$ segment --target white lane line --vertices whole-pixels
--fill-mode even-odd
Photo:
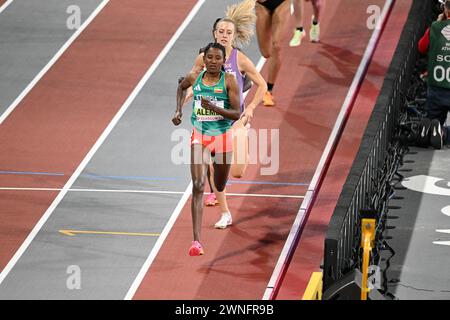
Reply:
[[[154,260],[168,235],[173,226],[190,196],[192,188],[192,181],[186,188],[185,192],[180,200],[177,205],[160,235],[146,260],[129,289],[123,300],[131,300],[136,292]],[[197,12],[205,0],[201,0],[198,4],[197,2],[198,7],[196,11]]]
[[[330,160],[339,137],[345,125],[349,109],[355,98],[374,53],[376,45],[381,35],[382,27],[395,0],[386,0],[381,17],[378,21],[377,25],[372,34],[361,62],[350,87],[327,143],[319,162],[305,198],[302,203],[279,258],[269,281],[262,299],[267,300],[273,299],[281,282],[283,276],[288,266],[288,261],[295,249],[295,245],[309,212],[319,185],[324,175],[327,164]]]
[[[450,241],[434,241],[433,244],[440,245],[450,246]]]
[[[180,194],[184,195],[186,193],[182,191],[151,190],[142,190],[120,189],[93,189],[75,188],[71,188],[66,191],[71,192],[86,192],[113,193],[133,193],[156,194]],[[294,195],[272,194],[255,194],[233,193],[227,193],[228,196],[249,197],[257,197],[280,198],[304,198],[304,196]],[[0,187],[0,192],[1,190],[8,191],[62,191],[62,188],[33,188],[11,187]]]
[[[13,1],[14,0],[9,0],[3,4],[0,8],[0,13],[2,13]]]
[[[173,191],[151,190],[142,190],[120,189],[93,189],[73,188],[69,188],[66,192],[83,192],[114,193],[134,193],[157,194],[185,194],[181,191]],[[63,191],[63,188],[34,188],[12,187],[0,187],[0,190],[9,191]]]
[[[278,198],[290,198],[303,199],[304,197],[305,196],[293,195],[289,195],[271,194],[249,194],[231,193],[226,193],[228,197],[229,196],[233,196],[252,197],[259,197]]]
[[[267,60],[263,57],[262,56],[255,67],[258,71],[259,72],[260,72],[266,61]],[[249,91],[246,91],[244,95],[244,100],[245,98]]]
[[[49,207],[30,233],[21,246],[0,274],[0,284],[1,284],[25,251],[61,201],[97,151],[106,139],[117,123],[128,108],[162,61],[200,7],[205,0],[200,0],[183,23],[178,29],[160,53],[157,58],[147,71],[114,117],[80,164]]]
[[[0,8],[0,13],[1,13],[11,4],[13,0],[9,0],[5,2]]]
[[[13,111],[25,97],[33,88],[56,62],[66,50],[86,28],[95,18],[102,9],[108,4],[109,0],[104,0],[92,13],[84,23],[80,27],[65,43],[47,64],[35,77],[20,94],[4,112],[0,117],[0,124],[4,123],[3,122]]]
[[[165,239],[172,228],[181,211],[188,199],[191,193],[192,185],[192,181],[187,188],[180,201],[171,216],[168,223],[163,231],[164,237],[160,237],[155,245],[146,261],[142,267],[138,275],[129,290],[124,300],[131,300],[139,287],[144,277],[148,271],[154,259],[163,245]],[[256,66],[256,69],[260,72],[266,60],[263,56],[262,56]],[[227,193],[227,197],[228,196],[236,195],[249,196],[248,194],[233,194]],[[243,99],[245,99],[248,93],[248,91],[244,93]],[[300,198],[303,196],[284,196],[287,197],[296,197]],[[269,194],[264,196],[270,196]],[[203,5],[204,0],[202,2]]]

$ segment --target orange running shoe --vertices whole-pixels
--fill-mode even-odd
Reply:
[[[217,200],[215,195],[214,193],[210,193],[207,197],[205,201],[205,205],[208,206],[214,206],[218,204],[218,200]]]
[[[189,250],[189,255],[192,256],[199,256],[204,254],[204,251],[201,245],[198,241],[194,241],[193,240],[192,245]]]
[[[273,106],[275,105],[274,98],[271,92],[267,90],[263,98],[263,102],[264,106]]]

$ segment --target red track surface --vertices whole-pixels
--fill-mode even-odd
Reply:
[[[0,7],[7,1],[5,0],[0,0]]]
[[[386,26],[354,105],[353,109],[335,153],[332,161],[306,225],[301,236],[299,243],[277,296],[276,299],[301,299],[308,283],[312,272],[318,271],[323,259],[324,241],[328,225],[339,196],[359,147],[361,139],[374,106],[399,39],[411,5],[411,0],[397,1]]]
[[[278,175],[272,176],[259,176],[259,166],[253,165],[246,174],[245,180],[296,182],[310,182],[367,44],[371,31],[366,27],[367,5],[361,1],[337,0],[329,3],[321,24],[322,42],[317,45],[306,43],[299,48],[289,48],[287,44],[290,33],[286,32],[286,38],[284,42],[283,65],[274,92],[277,102],[276,108],[259,107],[253,124],[253,128],[280,128],[280,163]],[[192,238],[192,231],[190,213],[190,202],[187,203],[135,295],[135,299],[261,299],[301,203],[301,199],[276,199],[230,198],[230,208],[234,217],[234,227],[224,231],[214,230],[212,226],[219,216],[218,208],[205,209],[202,242],[205,248],[205,256],[192,258],[186,254]],[[305,187],[288,187],[258,186],[246,187],[241,185],[238,192],[289,194],[304,195]],[[370,2],[382,7],[385,1],[379,0]],[[232,186],[227,191],[234,192],[238,186]],[[265,66],[262,73],[268,72]],[[309,7],[306,16],[311,12]]]
[[[55,177],[45,176],[0,175],[0,185],[12,187],[62,187],[115,114],[194,4],[194,0],[182,1],[128,0],[133,3],[125,8],[119,0],[112,0],[0,127],[0,170],[52,172],[62,172],[64,176]],[[327,8],[321,24],[322,43],[316,45],[305,42],[300,48],[289,48],[287,43],[292,33],[287,31],[284,43],[283,66],[274,91],[277,102],[276,108],[259,107],[252,127],[280,130],[280,154],[279,173],[274,176],[261,176],[257,165],[250,166],[244,180],[309,183],[311,179],[371,34],[366,26],[367,2],[356,0],[327,1]],[[229,202],[234,218],[234,226],[224,231],[211,228],[219,216],[217,208],[205,208],[202,240],[207,255],[191,258],[186,254],[192,237],[189,200],[136,294],[135,299],[258,299],[262,297],[302,199],[230,197]],[[358,145],[369,111],[356,107],[352,113],[356,120],[347,124],[343,144],[337,149],[335,159],[321,190],[323,194],[317,201],[301,240],[301,245],[285,279],[290,284],[279,292],[279,298],[298,298],[312,270],[316,270],[322,255],[323,237],[330,214]],[[3,269],[56,196],[56,192],[24,192],[0,191],[0,244],[0,270]],[[378,53],[378,64],[373,65],[356,103],[371,107],[390,58],[389,53]],[[304,195],[306,187],[255,185],[235,185],[228,187],[228,192]],[[397,38],[393,36],[385,43],[395,46]],[[397,35],[403,24],[395,19],[389,23],[398,24]],[[403,1],[395,6],[407,7],[411,1]],[[384,0],[373,0],[370,4],[383,5]],[[311,9],[307,4],[306,21]],[[401,13],[403,18],[407,13],[405,9]]]
[[[195,3],[195,0],[179,1],[127,0],[127,6],[123,6],[121,0],[111,0],[96,18],[3,123],[0,128],[0,170],[47,172],[62,172],[65,176],[55,177],[9,175],[0,175],[0,185],[6,187],[52,187],[61,188],[66,182],[116,113],[149,67],[166,44]],[[0,218],[0,270],[4,268],[57,195],[57,192],[20,192],[0,191],[0,207],[2,211]]]

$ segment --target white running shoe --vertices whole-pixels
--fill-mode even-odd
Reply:
[[[221,219],[214,225],[215,228],[220,229],[224,229],[228,226],[232,225],[232,220],[231,213],[229,212],[223,212],[222,215]]]

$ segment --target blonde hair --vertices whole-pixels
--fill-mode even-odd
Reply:
[[[226,13],[224,18],[219,21],[231,22],[234,24],[236,36],[235,37],[235,41],[238,46],[243,45],[247,45],[250,41],[254,33],[256,18],[255,9],[255,0],[245,0],[241,2],[227,7]]]

